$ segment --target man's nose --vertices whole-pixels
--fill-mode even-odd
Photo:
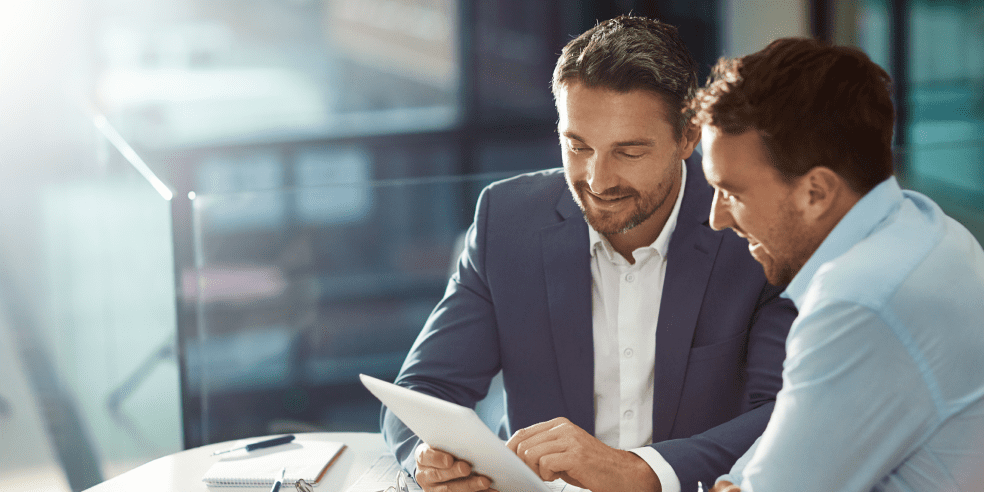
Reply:
[[[601,194],[617,185],[617,177],[614,171],[612,159],[604,153],[597,153],[592,156],[588,160],[586,181],[591,191],[596,194]]]
[[[734,222],[727,200],[723,199],[721,191],[715,190],[710,211],[709,223],[712,229],[717,230],[721,230],[725,228],[734,226]]]

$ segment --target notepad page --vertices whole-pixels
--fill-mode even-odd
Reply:
[[[324,441],[304,441],[296,440],[287,444],[248,452],[239,450],[214,463],[201,479],[210,486],[271,486],[282,468],[285,468],[284,484],[294,484],[299,478],[310,484],[317,483],[332,462],[344,447],[344,443]]]
[[[376,459],[373,463],[345,492],[376,492],[397,484],[396,478],[398,474],[402,469],[393,455],[389,453],[385,453]],[[407,480],[407,484],[410,492],[421,492],[422,490],[418,484],[412,480]]]
[[[402,469],[392,454],[386,453],[378,458],[345,492],[376,492],[387,488],[396,485],[396,476]],[[569,484],[560,479],[546,483],[552,492],[592,492]],[[411,478],[407,483],[410,492],[421,492],[422,488]]]

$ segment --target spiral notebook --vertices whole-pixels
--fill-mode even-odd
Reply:
[[[330,466],[346,445],[340,442],[296,440],[288,444],[247,452],[239,451],[216,462],[208,469],[202,479],[208,486],[220,487],[225,486],[272,486],[281,469],[285,467],[284,485],[293,485],[299,478],[312,485],[320,481]]]

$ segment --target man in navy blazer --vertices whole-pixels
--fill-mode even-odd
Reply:
[[[727,471],[765,429],[780,385],[785,338],[796,311],[778,288],[767,284],[761,267],[749,254],[746,242],[730,231],[713,231],[707,223],[713,193],[703,176],[699,154],[693,151],[701,135],[681,110],[696,88],[696,66],[672,27],[653,20],[623,17],[599,24],[565,47],[554,75],[564,168],[531,173],[492,184],[482,192],[455,274],[407,357],[396,383],[472,408],[487,394],[491,379],[501,371],[506,395],[505,435],[515,432],[507,445],[545,480],[559,478],[592,490],[691,490],[698,480],[709,482]],[[423,444],[384,407],[381,426],[388,445],[425,490],[481,490],[495,485],[455,457]],[[645,405],[635,406],[641,394]]]

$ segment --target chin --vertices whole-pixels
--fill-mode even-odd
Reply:
[[[774,264],[771,269],[765,269],[766,280],[773,286],[782,286],[788,284],[795,276],[796,271],[789,265],[783,265],[777,268]]]
[[[767,256],[763,259],[760,254],[752,254],[753,258],[762,266],[764,275],[768,283],[772,285],[777,286],[781,284],[781,273],[776,264],[773,258]]]
[[[620,226],[627,221],[621,217],[621,214],[616,214],[609,212],[603,212],[593,209],[582,209],[583,215],[590,226],[597,231],[604,234],[617,229],[621,230]]]
[[[607,237],[608,236],[624,232],[625,226],[620,221],[610,220],[600,220],[595,217],[590,218],[586,217],[588,224],[597,232]]]

